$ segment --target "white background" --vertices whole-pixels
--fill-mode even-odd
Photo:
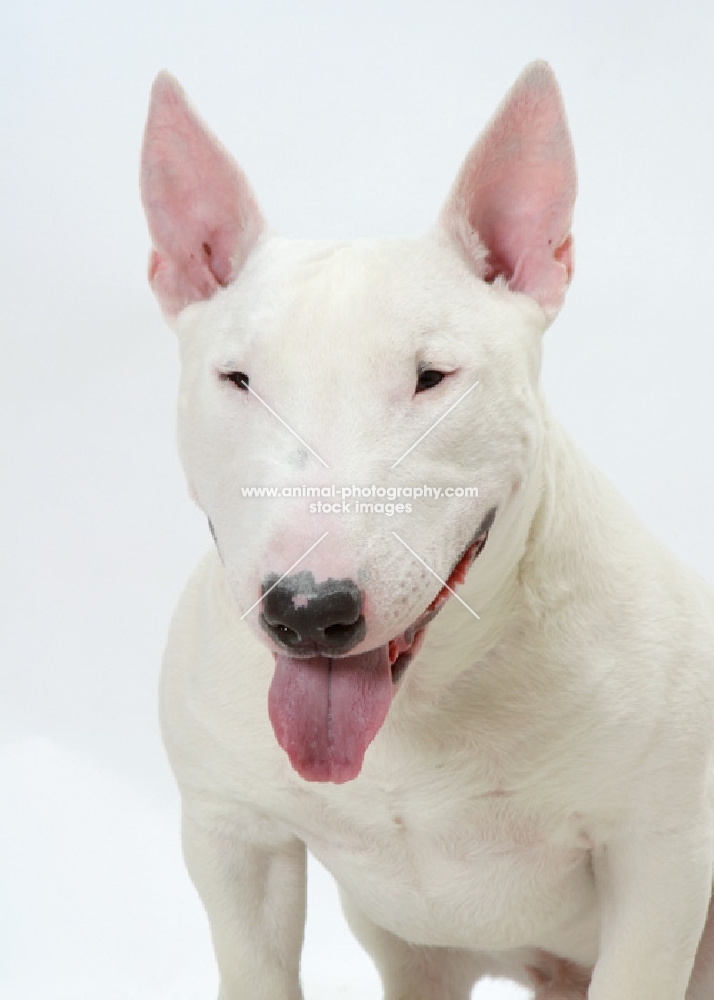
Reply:
[[[137,191],[138,155],[150,83],[161,66],[170,69],[249,175],[272,227],[289,236],[417,235],[431,223],[469,144],[523,66],[534,57],[549,58],[562,84],[578,157],[580,190],[576,219],[576,278],[564,311],[548,334],[544,377],[555,412],[660,536],[691,565],[714,580],[712,441],[714,334],[710,305],[714,259],[714,7],[708,1],[384,0],[275,2],[32,0],[3,4],[0,18],[0,242],[2,537],[0,752],[0,999],[5,1000],[204,1000],[215,995],[216,979],[202,912],[179,861],[176,795],[160,748],[156,720],[156,682],[166,624],[184,578],[208,542],[205,524],[186,496],[172,437],[177,365],[173,341],[144,282],[148,244]],[[376,975],[340,924],[331,883],[314,869],[304,973],[308,1000],[378,998]],[[482,985],[478,998],[520,996],[512,987]]]

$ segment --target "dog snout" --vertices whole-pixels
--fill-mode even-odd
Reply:
[[[260,619],[261,626],[279,646],[295,655],[343,655],[364,638],[366,631],[365,619],[362,613],[362,594],[356,583],[350,579],[328,579],[317,584],[311,571],[304,571],[281,579],[275,574],[268,576],[262,583],[263,598]]]

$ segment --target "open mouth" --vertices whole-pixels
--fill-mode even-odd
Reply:
[[[402,635],[389,641],[389,655],[393,684],[398,683],[412,659],[418,652],[423,642],[426,628],[447,601],[456,587],[464,582],[469,568],[485,546],[491,524],[485,530],[479,529],[479,533],[469,544],[462,554],[441,590],[423,613]]]
[[[381,646],[357,654],[337,657],[296,655],[274,651],[275,670],[268,697],[268,712],[278,743],[286,752],[295,771],[305,780],[340,783],[354,779],[360,773],[365,752],[386,719],[395,690],[409,665],[423,643],[426,629],[459,584],[463,583],[470,567],[485,545],[497,510],[492,507],[453,568],[445,584],[423,613],[400,635]]]

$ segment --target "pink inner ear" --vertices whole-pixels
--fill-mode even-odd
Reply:
[[[576,188],[574,154],[560,94],[552,69],[544,63],[534,63],[524,71],[467,157],[441,215],[442,224],[458,239],[486,281],[503,274],[512,289],[531,295],[551,316],[559,309],[573,271],[573,245],[570,231]],[[474,233],[487,250],[485,267],[474,247]]]
[[[149,279],[165,311],[173,315],[191,302],[209,297],[234,278],[264,227],[264,222],[246,178],[229,155],[196,116],[175,80],[164,72],[157,77],[152,92],[142,155],[142,196],[154,247],[150,260]]]

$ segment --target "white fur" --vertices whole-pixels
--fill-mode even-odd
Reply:
[[[209,299],[188,305],[175,319],[183,363],[179,410],[180,450],[191,488],[214,522],[223,562],[213,550],[196,569],[172,623],[162,679],[161,712],[165,743],[182,793],[186,862],[209,915],[221,978],[221,1000],[298,1000],[307,848],[332,872],[340,887],[348,921],[381,970],[388,1000],[464,1000],[483,973],[535,984],[527,968],[543,969],[548,953],[593,970],[591,1000],[712,1000],[714,973],[687,990],[711,895],[714,708],[714,594],[646,531],[607,481],[583,458],[549,413],[537,382],[546,314],[531,298],[478,278],[444,229],[421,238],[330,245],[289,241],[264,232],[235,281]],[[490,537],[458,593],[480,616],[478,622],[453,598],[432,623],[356,779],[343,785],[309,783],[296,774],[274,736],[266,710],[274,660],[254,611],[241,622],[267,571],[283,572],[325,530],[332,532],[309,559],[317,579],[347,575],[364,581],[372,610],[364,650],[401,633],[433,599],[440,585],[390,534],[393,526],[443,579],[489,507],[499,507]],[[304,503],[247,501],[239,486],[311,482],[478,485],[479,502],[420,503],[399,522],[307,516]],[[252,383],[331,467],[326,471],[254,398],[215,378],[215,368],[249,370]],[[411,396],[415,356],[460,370],[444,392]],[[480,385],[392,473],[388,467],[477,378]],[[554,984],[544,998],[572,997]]]

